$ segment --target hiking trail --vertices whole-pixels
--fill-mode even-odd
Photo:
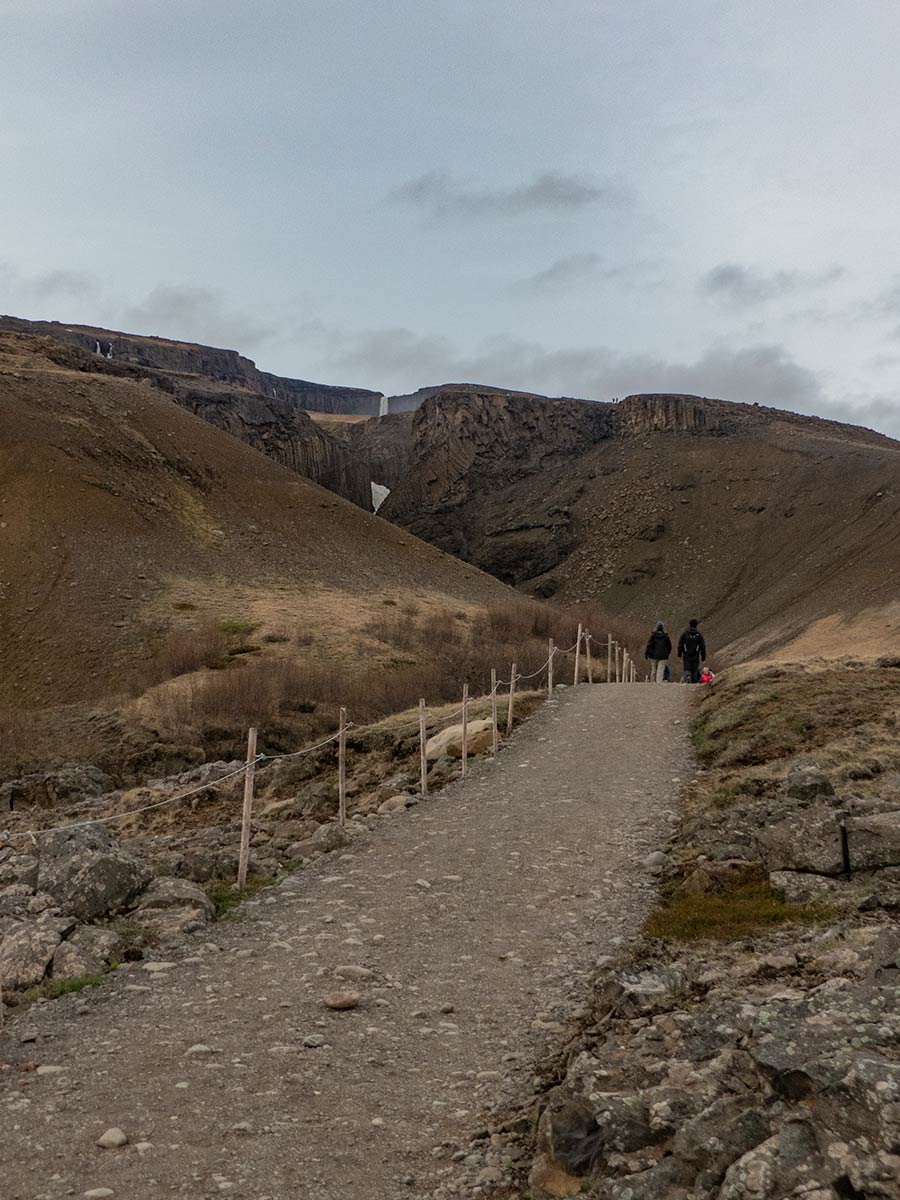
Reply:
[[[45,1200],[94,1194],[141,1200],[174,1195],[279,1200],[380,1200],[450,1194],[456,1169],[451,1157],[483,1123],[483,1112],[525,1088],[537,1054],[553,1045],[596,960],[634,936],[654,900],[654,883],[640,862],[666,836],[680,782],[691,768],[687,734],[690,687],[627,685],[568,688],[517,730],[495,763],[475,761],[467,780],[451,786],[241,906],[239,919],[214,926],[207,937],[117,970],[100,988],[34,1007],[8,1022],[0,1054],[14,1068],[0,1072],[0,1176],[3,1200]],[[362,993],[359,1008],[341,1013],[324,1008],[322,995],[347,988]],[[109,1127],[123,1128],[131,1143],[121,1149],[99,1149],[94,1142]],[[363,967],[372,977],[356,979],[335,976],[337,967]]]

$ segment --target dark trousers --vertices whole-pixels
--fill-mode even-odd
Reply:
[[[700,661],[686,658],[683,661],[683,682],[696,683],[700,683],[701,668]]]

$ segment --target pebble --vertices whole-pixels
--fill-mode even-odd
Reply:
[[[43,1065],[38,1066],[35,1073],[39,1076],[49,1075],[62,1072],[64,1069],[62,1066],[56,1065],[43,1064]]]
[[[104,1149],[108,1149],[119,1148],[128,1144],[128,1138],[124,1131],[117,1127],[111,1127],[104,1132],[96,1141],[96,1145]]]
[[[354,964],[337,966],[332,973],[338,978],[359,981],[369,980],[374,977],[374,972],[366,967]]]
[[[83,1193],[85,1200],[102,1200],[107,1197],[111,1197],[115,1194],[112,1189],[104,1187],[99,1187],[87,1191]]]
[[[216,1052],[209,1046],[202,1043],[194,1044],[185,1052],[187,1056],[202,1056],[214,1054]]]
[[[326,1040],[324,1036],[320,1034],[308,1034],[303,1039],[303,1045],[308,1048],[318,1048],[324,1045]]]
[[[336,991],[322,996],[322,1002],[328,1009],[339,1011],[354,1009],[358,1006],[361,1000],[360,993],[353,991]]]

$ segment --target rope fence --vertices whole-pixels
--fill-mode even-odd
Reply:
[[[376,728],[381,722],[358,726],[348,719],[346,707],[340,707],[338,731],[323,740],[295,751],[271,755],[257,752],[257,727],[248,730],[246,760],[240,767],[179,794],[123,812],[49,827],[15,832],[0,831],[0,846],[22,840],[37,846],[41,836],[99,824],[112,824],[179,803],[243,776],[244,781],[237,881],[238,891],[246,886],[252,826],[255,780],[258,773],[278,763],[314,753],[338,742],[338,824],[342,829],[346,824],[346,768],[348,731]],[[501,689],[508,689],[506,737],[512,733],[517,684],[541,677],[546,671],[546,687],[548,698],[554,694],[554,663],[557,658],[575,652],[573,687],[580,684],[583,651],[588,684],[593,684],[592,644],[601,645],[579,624],[575,644],[564,649],[555,646],[552,638],[548,639],[548,657],[534,672],[518,673],[516,661],[511,663],[510,680],[499,679],[495,668],[491,668],[491,690],[487,695],[475,699],[476,703],[490,701],[491,741],[491,759],[496,760],[499,748],[498,695]],[[606,639],[607,655],[606,683],[637,682],[637,669],[627,650],[609,634]],[[438,732],[461,716],[461,779],[467,778],[469,751],[469,710],[473,700],[465,682],[461,707],[432,721],[432,731]],[[394,728],[393,733],[418,727],[419,736],[420,796],[428,795],[428,714],[425,698],[420,698],[417,718]],[[3,992],[0,982],[0,1031],[4,1023]]]
[[[314,753],[338,742],[338,824],[343,828],[346,823],[346,781],[347,735],[352,729],[361,732],[377,728],[382,722],[358,726],[348,719],[346,707],[340,707],[338,730],[326,738],[298,750],[271,755],[257,752],[257,727],[248,730],[246,759],[242,765],[216,778],[165,799],[122,812],[40,829],[34,828],[16,832],[0,831],[0,846],[20,840],[37,845],[40,836],[101,824],[112,824],[179,803],[244,776],[240,846],[237,880],[238,888],[245,886],[248,867],[255,781],[258,773],[276,764]],[[554,665],[558,657],[576,653],[572,686],[580,685],[586,672],[588,684],[594,683],[591,647],[605,645],[607,652],[606,683],[637,683],[637,668],[626,647],[609,635],[599,642],[579,624],[576,641],[568,648],[556,647],[552,638],[548,639],[548,657],[535,671],[518,673],[516,661],[512,663],[509,680],[500,679],[495,668],[491,669],[491,688],[487,695],[475,698],[470,695],[468,683],[464,684],[461,707],[431,720],[432,737],[461,717],[461,777],[467,777],[470,744],[469,717],[471,705],[489,702],[491,729],[491,760],[496,759],[499,747],[499,728],[498,697],[502,689],[507,693],[506,737],[512,733],[518,684],[545,676],[547,696],[552,698],[554,686]],[[418,728],[419,738],[420,796],[428,795],[428,771],[429,711],[425,698],[420,698],[417,717],[391,729],[392,734]]]

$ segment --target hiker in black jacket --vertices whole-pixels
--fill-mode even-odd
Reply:
[[[700,664],[706,660],[706,646],[704,638],[698,628],[698,619],[690,619],[688,628],[681,634],[678,645],[677,654],[682,660],[683,668],[682,682],[698,683],[700,679]]]
[[[664,629],[663,622],[659,621],[649,639],[645,652],[645,658],[650,662],[650,682],[663,682],[666,665],[672,649],[671,639]]]

